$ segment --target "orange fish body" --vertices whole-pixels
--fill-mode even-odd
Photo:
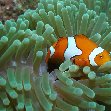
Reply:
[[[110,60],[110,57],[108,52],[100,47],[98,47],[98,45],[89,39],[84,35],[80,34],[81,35],[76,35],[73,37],[65,37],[59,38],[57,42],[53,44],[48,51],[46,58],[46,62],[48,65],[48,69],[52,70],[59,67],[62,62],[64,62],[64,60],[70,59],[72,61],[77,65],[82,66],[90,66],[88,65],[95,66],[99,66]]]

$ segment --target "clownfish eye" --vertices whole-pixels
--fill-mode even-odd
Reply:
[[[98,57],[103,58],[103,56],[101,55]]]

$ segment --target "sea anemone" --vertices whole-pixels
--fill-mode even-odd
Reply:
[[[47,53],[47,49],[54,43],[58,40],[59,37],[66,36],[72,36],[76,34],[83,34],[103,48],[110,52],[111,50],[111,37],[110,14],[110,10],[111,1],[97,0],[49,0],[40,0],[36,9],[34,10],[29,9],[24,12],[24,14],[20,15],[16,21],[12,19],[8,20],[4,23],[0,22],[0,74],[0,110],[7,111],[23,110],[24,111],[69,111],[88,110],[101,111],[105,111],[110,110],[111,98],[111,76],[110,72],[111,66],[111,61],[110,61],[99,67],[93,68],[86,66],[82,68],[76,65],[69,60],[65,61],[60,65],[59,69],[56,69],[50,73],[47,70],[47,65],[44,60]],[[86,75],[87,79],[74,80],[75,77],[81,77],[82,73]]]

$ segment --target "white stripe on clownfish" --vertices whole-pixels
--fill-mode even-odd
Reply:
[[[94,59],[95,59],[96,56],[104,51],[105,50],[100,47],[98,47],[96,48],[91,52],[89,56],[90,64],[93,66],[97,66],[97,65]]]
[[[77,48],[75,39],[73,38],[75,37],[68,37],[68,45],[67,43],[68,46],[65,52],[64,53],[65,60],[70,59],[72,57],[76,56],[77,55],[81,55],[82,53],[82,51],[78,48]]]
[[[50,58],[55,52],[55,50],[52,45],[50,48]]]

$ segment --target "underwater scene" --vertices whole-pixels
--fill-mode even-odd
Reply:
[[[0,111],[111,111],[111,0],[0,0],[0,67]]]

